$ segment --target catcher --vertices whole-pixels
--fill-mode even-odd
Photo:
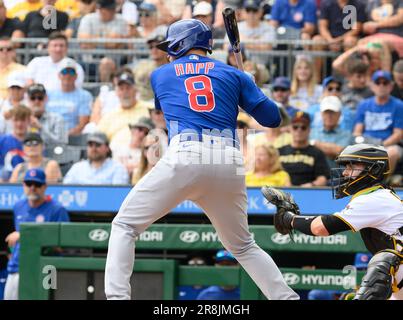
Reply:
[[[368,264],[368,268],[354,299],[361,300],[382,300],[389,299],[403,300],[403,267],[399,269],[400,264],[403,263],[403,208],[402,201],[392,189],[385,184],[385,179],[389,173],[389,160],[388,155],[384,147],[366,144],[357,144],[346,147],[336,159],[339,168],[332,169],[331,175],[333,198],[339,199],[351,195],[352,199],[344,209],[331,215],[311,216],[299,216],[299,208],[290,195],[284,192],[266,186],[262,188],[262,192],[267,200],[277,206],[277,212],[274,217],[274,224],[277,231],[282,234],[291,234],[293,230],[297,230],[305,234],[315,236],[327,236],[349,230],[355,232],[359,231],[367,249],[374,255]]]

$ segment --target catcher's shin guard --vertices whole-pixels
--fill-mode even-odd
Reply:
[[[386,300],[391,296],[394,276],[398,269],[402,259],[402,255],[393,250],[386,250],[378,253],[373,256],[368,265],[367,271],[353,300]]]

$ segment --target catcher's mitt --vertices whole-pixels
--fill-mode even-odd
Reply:
[[[301,214],[298,206],[290,194],[272,187],[265,186],[261,190],[265,198],[271,203],[277,207],[277,211],[274,217],[274,225],[276,230],[283,235],[288,234],[292,235],[292,231],[293,229],[291,224],[294,216]]]

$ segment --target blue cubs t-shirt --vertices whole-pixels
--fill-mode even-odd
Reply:
[[[20,230],[20,224],[30,222],[36,223],[49,222],[69,222],[69,217],[66,209],[57,202],[53,200],[48,197],[44,203],[38,207],[34,208],[30,207],[27,199],[21,200],[15,204],[13,210],[14,214],[14,218],[15,230],[19,232]],[[8,273],[14,273],[18,272],[19,266],[19,258],[20,244],[18,241],[13,249],[12,255],[8,263],[7,269]]]
[[[240,291],[239,287],[237,287],[231,290],[225,290],[219,286],[213,286],[209,287],[204,290],[198,295],[197,300],[240,300]]]
[[[316,24],[317,20],[316,11],[316,6],[313,0],[299,0],[296,5],[291,5],[288,0],[276,0],[272,8],[271,13],[271,18],[279,23],[280,26],[291,27],[297,29],[302,29],[305,23],[309,23]]]
[[[403,129],[403,102],[391,95],[387,103],[383,105],[378,105],[376,102],[375,97],[371,97],[362,101],[357,108],[356,119],[356,123],[364,124],[364,131],[362,135],[384,140],[391,136],[394,128],[398,128]]]
[[[151,76],[151,84],[154,92],[156,108],[163,110],[168,129],[170,139],[177,134],[192,131],[200,134],[210,130],[219,130],[218,135],[236,138],[235,134],[238,111],[238,105],[249,113],[262,102],[268,99],[249,77],[244,73],[219,61],[203,56],[192,54],[180,58],[155,70]],[[273,112],[278,111],[276,106],[273,102]]]

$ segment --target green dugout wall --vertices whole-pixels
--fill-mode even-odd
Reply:
[[[93,257],[50,255],[46,254],[46,248],[78,248],[107,249],[111,224],[91,223],[57,223],[33,224],[27,223],[21,225],[20,278],[20,299],[42,299],[57,298],[58,289],[63,289],[56,285],[56,290],[48,290],[52,271],[75,274],[74,271],[88,271],[98,274],[96,283],[101,286],[106,259],[102,257]],[[177,261],[172,259],[136,259],[134,270],[137,274],[150,275],[159,281],[161,287],[160,298],[170,300],[175,299],[177,287],[181,285],[239,285],[241,292],[241,299],[262,299],[261,293],[246,273],[241,267],[217,267],[211,266],[193,267],[179,265]],[[348,232],[328,237],[312,237],[297,233],[293,243],[289,237],[278,234],[272,226],[249,226],[257,243],[268,252],[282,251],[351,253],[367,251],[358,234]],[[181,250],[185,251],[200,250],[214,250],[223,248],[212,225],[164,224],[155,224],[142,234],[136,242],[136,247],[142,249]],[[295,289],[327,289],[344,290],[346,284],[359,283],[363,275],[360,271],[356,276],[348,270],[344,274],[342,270],[308,270],[293,268],[283,268],[281,270],[288,284]],[[74,280],[67,284],[74,289]],[[77,293],[77,299],[82,296]]]

